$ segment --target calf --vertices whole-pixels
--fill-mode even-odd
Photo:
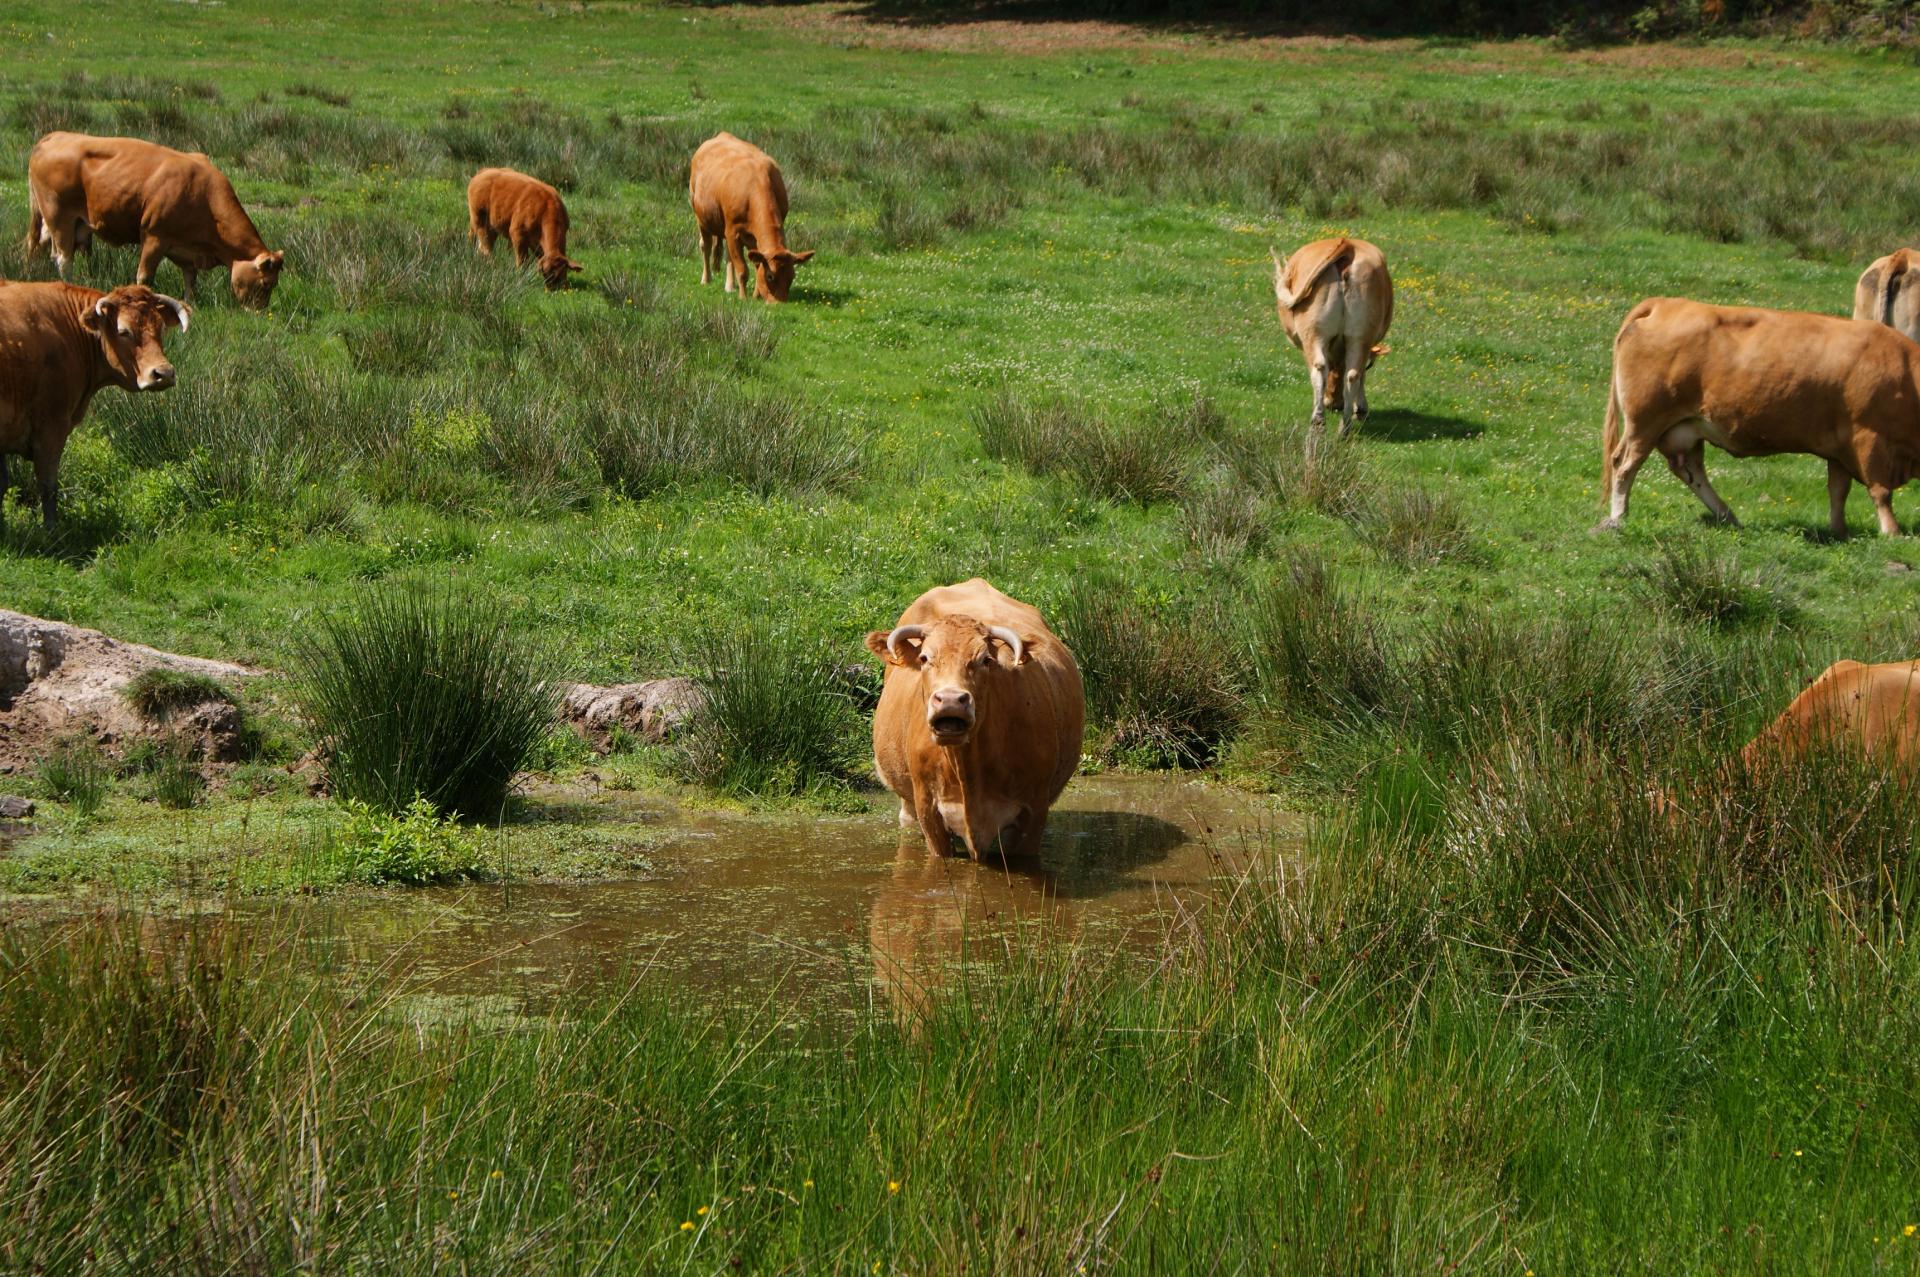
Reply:
[[[29,156],[30,225],[26,247],[29,257],[43,245],[49,247],[62,278],[76,252],[88,250],[93,236],[111,244],[140,246],[136,282],[151,286],[163,257],[182,269],[187,297],[193,296],[199,270],[227,267],[233,296],[245,306],[266,308],[284,268],[284,254],[267,249],[227,178],[204,154],[182,152],[141,140],[55,132],[42,136]]]
[[[690,165],[689,198],[698,225],[703,285],[708,284],[724,249],[726,257],[724,291],[746,295],[745,276],[749,260],[756,266],[754,294],[764,302],[786,302],[797,266],[813,258],[813,251],[792,253],[784,242],[784,219],[788,210],[788,197],[780,167],[763,150],[724,131],[699,146]]]
[[[475,174],[468,186],[470,232],[480,253],[490,256],[497,237],[504,234],[512,245],[517,262],[523,266],[537,253],[537,268],[550,291],[564,287],[570,274],[583,268],[566,256],[566,240],[570,225],[567,211],[555,187],[509,168],[486,168]]]
[[[57,472],[66,441],[85,415],[93,395],[107,385],[132,392],[165,390],[175,383],[175,372],[162,347],[162,334],[169,325],[187,331],[190,308],[143,285],[124,286],[108,293],[57,283],[0,283],[0,511],[8,484],[8,456],[26,456],[34,466],[44,524],[50,529],[57,523]]]

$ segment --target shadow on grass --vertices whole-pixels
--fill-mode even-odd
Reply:
[[[1355,432],[1362,437],[1387,442],[1414,442],[1441,439],[1463,440],[1476,438],[1484,433],[1485,426],[1480,423],[1453,417],[1433,415],[1404,409],[1382,409],[1372,412],[1363,424],[1356,423]]]

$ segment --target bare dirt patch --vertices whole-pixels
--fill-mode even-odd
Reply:
[[[158,736],[195,738],[201,758],[226,762],[237,756],[244,738],[240,710],[229,701],[211,699],[179,707],[160,722],[145,717],[128,701],[124,690],[138,675],[150,669],[165,668],[227,682],[256,676],[263,672],[236,664],[168,653],[67,624],[0,609],[0,764],[31,771],[56,739],[85,734],[116,754],[136,740]]]

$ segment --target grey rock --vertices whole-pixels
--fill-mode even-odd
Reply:
[[[607,686],[569,683],[563,694],[562,719],[598,752],[609,751],[615,727],[636,738],[654,744],[671,739],[705,705],[706,693],[696,681],[686,678],[670,678]]]
[[[14,820],[30,818],[34,815],[35,805],[31,799],[15,796],[0,796],[0,819],[10,819]]]

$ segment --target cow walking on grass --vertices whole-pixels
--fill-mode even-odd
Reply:
[[[1603,447],[1603,490],[1610,507],[1600,529],[1618,528],[1626,517],[1630,491],[1640,467],[1656,449],[1716,520],[1736,525],[1737,518],[1707,480],[1703,449],[1708,442],[1738,457],[1807,453],[1828,461],[1831,532],[1846,536],[1845,499],[1856,480],[1868,487],[1883,535],[1899,535],[1891,495],[1920,469],[1920,345],[1885,326],[1809,313],[1711,305],[1683,299],[1654,297],[1631,309],[1616,337]]]
[[[231,291],[241,304],[265,309],[284,268],[284,254],[268,250],[225,175],[204,154],[182,152],[141,140],[55,132],[43,135],[29,156],[30,225],[26,247],[29,257],[43,246],[50,249],[62,278],[76,253],[89,250],[93,236],[111,244],[140,246],[136,282],[151,286],[162,258],[173,261],[183,271],[185,295],[193,297],[199,270],[228,268]]]
[[[59,283],[0,283],[0,515],[8,483],[8,456],[25,456],[34,466],[44,525],[55,527],[58,471],[67,438],[84,417],[94,394],[107,385],[132,392],[168,390],[177,376],[162,347],[165,328],[188,329],[190,311],[182,302],[137,284],[105,293]]]
[[[1912,249],[1902,248],[1873,262],[1862,274],[1856,286],[1853,318],[1886,325],[1914,340],[1920,341],[1920,275],[1916,275],[1916,269],[1920,269],[1920,253]]]
[[[490,256],[497,238],[505,234],[513,248],[516,261],[522,266],[533,259],[549,291],[564,287],[570,274],[583,268],[566,255],[569,216],[557,190],[549,184],[512,169],[494,167],[480,170],[470,181],[468,189],[470,233],[480,253]]]
[[[763,150],[724,131],[699,146],[690,166],[689,198],[698,226],[703,285],[710,282],[712,271],[726,255],[724,291],[738,291],[745,298],[748,262],[755,267],[754,295],[768,303],[786,302],[797,266],[811,260],[814,251],[793,253],[784,241],[784,220],[788,211],[788,197],[780,167]]]
[[[1308,243],[1286,258],[1270,249],[1274,264],[1274,285],[1279,317],[1288,340],[1303,353],[1309,369],[1313,397],[1312,426],[1321,428],[1329,406],[1341,412],[1341,437],[1349,435],[1356,417],[1365,420],[1368,410],[1365,392],[1365,375],[1377,356],[1388,349],[1382,344],[1392,321],[1393,289],[1383,253],[1369,242],[1342,237]]]
[[[883,689],[873,722],[874,763],[881,778],[901,799],[900,824],[919,828],[932,854],[947,854],[956,835],[976,860],[1001,840],[1004,855],[1032,855],[1038,852],[1048,813],[1079,765],[1084,727],[1084,691],[1075,658],[1033,608],[977,579],[929,590],[908,607],[892,630],[868,633],[865,645],[886,664]]]

